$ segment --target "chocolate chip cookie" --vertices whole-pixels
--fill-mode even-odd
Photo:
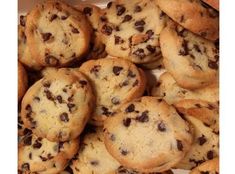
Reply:
[[[131,102],[124,104],[113,117],[109,117],[104,123],[104,134],[106,147],[110,154],[123,165],[129,168],[142,172],[160,172],[168,170],[179,162],[189,150],[192,142],[192,135],[188,124],[185,120],[181,118],[173,107],[167,104],[164,100],[153,97],[149,97],[142,97]]]
[[[197,167],[193,169],[190,173],[191,174],[219,174],[219,158],[215,158],[215,159],[210,160],[203,163]]]
[[[176,168],[186,169],[190,170],[190,169],[194,168],[204,162],[212,159],[219,156],[219,143],[218,120],[218,113],[213,114],[213,110],[216,110],[214,105],[208,105],[208,103],[206,107],[205,103],[196,101],[198,102],[194,102],[194,106],[187,106],[193,104],[188,104],[185,102],[177,104],[175,106],[180,113],[183,114],[184,118],[193,126],[194,132],[194,140],[189,152],[186,155],[183,160],[179,162],[176,166]],[[211,113],[209,112],[211,109]]]
[[[18,170],[19,170],[23,173],[32,173],[49,174],[47,173],[53,174],[57,174],[62,171],[63,171],[66,166],[68,162],[75,154],[78,150],[79,146],[79,140],[77,139],[65,142],[52,142],[48,140],[45,138],[38,137],[33,134],[32,135],[32,132],[24,136],[21,140],[19,144],[18,161]]]
[[[26,34],[28,45],[32,55],[36,60],[39,63],[44,66],[67,66],[71,61],[76,60],[80,60],[84,54],[88,51],[92,29],[89,23],[84,15],[80,12],[71,6],[61,1],[53,1],[49,0],[41,4],[39,4],[28,14],[26,22]]]
[[[102,125],[103,121],[108,117],[112,116],[116,112],[114,111],[124,103],[136,98],[141,97],[145,89],[146,83],[146,79],[144,74],[142,70],[138,68],[132,63],[130,61],[118,58],[112,58],[108,57],[103,59],[93,60],[87,61],[78,69],[82,72],[88,77],[91,82],[94,92],[96,96],[96,107],[94,112],[91,118],[91,123],[98,125]]]
[[[109,2],[104,10],[104,14],[100,18],[101,23],[100,24],[99,31],[106,46],[106,52],[110,55],[127,59],[135,63],[139,64],[144,63],[151,62],[159,58],[161,54],[159,43],[159,35],[161,31],[165,25],[165,16],[156,4],[151,0],[116,0],[118,1]]]
[[[210,102],[218,102],[219,100],[219,87],[217,83],[201,88],[193,90],[186,89],[179,86],[169,72],[164,72],[160,77],[155,86],[152,88],[151,93],[152,96],[160,97],[164,99],[168,104],[172,104],[185,99],[198,99]]]
[[[26,71],[22,64],[19,61],[18,64],[18,100],[19,102],[24,95],[28,87],[28,79]]]
[[[198,35],[199,35],[204,38],[214,41],[219,38],[219,13],[215,10],[200,0],[156,0],[157,5],[159,5],[160,9],[164,12],[172,19],[179,24],[185,28]]]
[[[160,42],[162,54],[164,58],[163,62],[166,69],[173,77],[176,81],[178,85],[184,88],[190,89],[194,89],[203,87],[213,83],[218,80],[219,58],[219,51],[216,46],[214,42],[204,39],[184,29],[178,25],[175,25],[175,23],[170,23],[161,33],[160,38]]]
[[[65,141],[73,139],[77,137],[82,131],[85,125],[88,120],[94,106],[94,100],[93,92],[91,88],[90,84],[83,74],[77,71],[75,72],[72,70],[63,68],[56,71],[45,76],[40,80],[35,83],[27,92],[24,97],[22,103],[21,112],[21,116],[24,123],[27,128],[32,129],[35,134],[40,137],[46,138],[51,141]]]

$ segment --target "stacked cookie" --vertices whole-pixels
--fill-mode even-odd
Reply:
[[[154,173],[171,174],[173,169],[180,169],[191,170],[191,173],[219,173],[219,87],[218,83],[219,63],[218,39],[219,19],[218,5],[212,1],[188,0],[132,0],[116,0],[108,3],[106,8],[102,9],[92,4],[79,4],[72,6],[60,0],[48,0],[36,6],[24,16],[20,16],[20,23],[18,29],[18,99],[19,106],[18,123],[19,148],[18,173],[27,174],[132,174],[150,174]]]

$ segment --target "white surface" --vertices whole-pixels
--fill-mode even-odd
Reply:
[[[36,0],[32,1],[26,0],[19,0],[18,3],[18,16],[27,12],[34,7],[37,3],[45,1],[43,0]],[[105,8],[108,1],[110,0],[67,0],[67,2],[73,5],[75,5],[79,3],[91,3],[96,5],[102,8]],[[156,76],[156,79],[158,79],[160,75],[164,70],[155,70],[151,71],[148,71],[152,74]],[[185,170],[175,169],[177,170],[173,170],[174,174],[187,174],[190,172]]]

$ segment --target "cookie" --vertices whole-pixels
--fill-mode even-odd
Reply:
[[[104,10],[104,15],[100,17],[101,22],[99,27],[99,31],[106,46],[106,50],[109,55],[126,59],[138,64],[151,62],[158,59],[161,55],[161,52],[159,42],[159,35],[162,29],[164,28],[166,20],[165,16],[156,4],[151,0],[116,0],[118,1],[109,2]]]
[[[201,0],[206,3],[210,6],[217,10],[218,12],[219,10],[219,0]],[[204,6],[206,6],[205,4]]]
[[[69,161],[75,154],[78,150],[79,146],[79,141],[80,140],[76,139],[66,142],[52,142],[48,140],[45,138],[38,137],[31,132],[31,133],[28,134],[24,136],[19,144],[18,159],[18,169],[23,172],[28,172],[44,174],[57,174],[62,171],[63,171]]]
[[[181,27],[172,23],[162,31],[160,37],[160,42],[162,54],[164,58],[163,63],[166,69],[173,77],[176,81],[178,85],[184,88],[191,89],[202,88],[200,87],[206,86],[215,82],[218,80],[218,71],[219,67],[218,63],[219,59],[219,55],[218,50],[213,42],[209,41],[198,36],[186,30]]]
[[[214,133],[219,134],[219,107],[218,103],[212,103],[200,100],[186,99],[180,101],[175,104],[174,105],[180,113],[182,113],[186,115],[194,116],[194,117],[199,119],[200,120],[206,125],[210,127],[214,132]]]
[[[142,172],[160,172],[168,170],[179,162],[189,150],[192,142],[192,135],[188,124],[185,120],[181,118],[173,107],[167,104],[164,100],[153,97],[146,96],[132,101],[123,105],[112,117],[107,118],[104,123],[104,134],[106,147],[110,154],[123,165],[129,168]]]
[[[92,59],[103,58],[107,56],[107,54],[105,50],[105,45],[102,41],[100,34],[98,31],[99,21],[101,14],[102,16],[102,11],[98,6],[91,4],[86,4],[80,3],[75,7],[79,10],[85,15],[91,24],[91,25],[93,29],[93,34],[91,40],[91,47],[89,52],[87,56],[87,59]]]
[[[113,174],[172,174],[174,173],[170,170],[159,173],[160,172],[155,173],[157,172],[151,173],[153,172],[149,173],[144,173],[129,169],[126,168],[122,166],[121,166],[118,168],[119,169],[114,172],[116,173],[110,173]]]
[[[79,72],[74,72],[73,70],[69,69],[62,68],[44,77],[40,80],[35,83],[27,92],[24,97],[22,103],[21,112],[21,116],[24,123],[27,128],[32,129],[37,136],[41,137],[46,138],[51,141],[65,141],[73,139],[79,136],[88,120],[93,108],[94,100],[93,92],[91,88],[90,84],[83,74]]]
[[[176,166],[176,168],[184,169],[189,170],[196,167],[202,163],[208,160],[210,160],[214,158],[219,156],[219,137],[218,132],[214,131],[212,127],[209,126],[214,126],[217,124],[210,123],[211,125],[207,124],[208,120],[218,120],[218,118],[215,119],[214,117],[218,117],[218,114],[212,115],[213,114],[204,115],[209,111],[205,112],[206,108],[206,107],[202,106],[202,109],[198,104],[193,108],[188,108],[187,110],[188,105],[183,109],[181,108],[183,108],[185,104],[183,104],[179,107],[180,106],[176,104],[177,111],[184,115],[184,118],[193,126],[194,132],[194,140],[189,152],[186,155],[183,160],[179,162]],[[195,114],[198,113],[198,115]]]
[[[140,63],[140,67],[146,70],[159,69],[164,68],[163,62],[163,58],[160,58],[152,62],[141,64]]]
[[[49,1],[39,4],[28,14],[26,22],[26,34],[28,45],[30,49],[32,55],[38,63],[44,66],[60,66],[66,66],[70,63],[75,60],[80,60],[83,56],[88,50],[89,46],[92,29],[89,23],[84,15],[76,9],[61,1]]]
[[[217,158],[210,160],[203,163],[191,171],[190,174],[219,174],[219,159]]]
[[[199,0],[156,0],[157,5],[159,5],[160,9],[164,12],[172,19],[179,24],[185,28],[198,35],[199,35],[204,38],[214,41],[219,38],[219,13],[215,10],[201,1]]]
[[[82,72],[88,77],[92,85],[94,92],[96,96],[96,107],[94,112],[91,118],[91,123],[98,125],[102,125],[103,121],[108,117],[113,115],[116,109],[124,103],[136,98],[141,97],[145,89],[146,81],[144,74],[141,69],[138,68],[133,64],[130,61],[118,58],[108,58],[87,61],[78,69]]]
[[[24,95],[28,87],[28,79],[26,71],[22,64],[19,61],[18,64],[18,100],[19,102]]]
[[[25,30],[26,16],[21,15],[20,18],[20,24],[18,26],[18,58],[20,62],[31,69],[38,70],[42,69],[41,68],[40,64],[36,62],[37,61],[33,58],[31,54],[27,43],[27,39],[25,34]]]
[[[84,137],[81,141],[81,147],[79,151],[77,156],[70,167],[72,168],[74,174],[110,174],[116,170],[120,165],[107,151],[104,144],[104,140],[102,128],[92,128]]]
[[[204,87],[199,89],[191,90],[186,89],[179,86],[169,72],[164,72],[160,77],[155,86],[152,88],[151,93],[152,96],[160,97],[164,99],[168,104],[172,104],[185,99],[197,99],[206,101],[211,102],[218,102],[219,100],[219,87],[217,83]]]

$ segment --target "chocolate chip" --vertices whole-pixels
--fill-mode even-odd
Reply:
[[[165,132],[166,131],[166,127],[164,123],[163,122],[162,120],[159,124],[158,122],[158,130],[162,132]]]
[[[214,106],[210,104],[209,103],[207,108],[210,110],[213,110],[214,108]]]
[[[137,79],[133,84],[132,86],[134,87],[138,85],[139,81]]]
[[[102,115],[103,114],[107,116],[109,116],[113,113],[109,111],[109,109],[103,106],[102,105],[101,110],[103,111]]]
[[[51,38],[52,34],[50,33],[41,33],[42,38],[45,43],[47,41]]]
[[[83,80],[80,80],[79,82],[81,85],[83,87],[87,85],[87,81]]]
[[[196,164],[196,166],[200,165],[201,163],[205,162],[205,160],[201,160],[189,159],[189,162],[192,162]]]
[[[119,26],[115,26],[115,30],[117,31],[121,31],[120,30]]]
[[[126,113],[129,113],[134,111],[135,109],[135,105],[134,104],[130,104],[125,110]]]
[[[40,155],[41,156],[39,156],[42,161],[47,161],[47,158]]]
[[[52,100],[53,102],[54,99],[52,93],[48,90],[44,90],[44,94],[45,93],[48,100]]]
[[[126,76],[131,77],[133,78],[136,77],[136,73],[135,75],[131,70],[128,70],[128,75]]]
[[[73,32],[71,33],[79,34],[80,33],[78,29],[74,27],[73,27],[71,31]]]
[[[217,70],[218,69],[218,65],[217,62],[216,62],[209,60],[208,61],[208,68],[209,66],[212,70],[213,69]]]
[[[72,108],[75,107],[75,104],[71,103],[68,103],[67,106],[68,107],[70,112],[72,112]]]
[[[36,97],[35,95],[34,100],[38,102],[40,101],[40,98],[37,96]]]
[[[90,161],[90,164],[94,166],[96,166],[100,163],[96,160],[92,160],[94,161]]]
[[[128,82],[130,81],[126,80],[118,85],[121,87],[126,86],[130,83]]]
[[[111,1],[107,4],[107,8],[110,8],[112,5],[112,1]]]
[[[120,103],[120,101],[117,97],[113,97],[111,100],[111,102],[115,105],[121,104]]]
[[[111,141],[115,141],[115,135],[114,134],[110,134],[110,136],[109,136]]]
[[[144,122],[148,122],[149,120],[148,112],[149,113],[148,111],[144,111],[144,113],[143,111],[141,115],[136,117],[136,120],[143,123]]]
[[[25,136],[25,138],[23,140],[24,145],[28,146],[31,145],[32,141],[32,136],[30,134],[29,136]]]
[[[144,49],[140,48],[137,49],[137,50],[133,52],[133,54],[140,58],[141,59],[142,59],[146,56],[144,52]]]
[[[24,27],[25,25],[25,19],[26,17],[22,15],[20,17],[20,25]]]
[[[43,81],[43,86],[47,88],[49,88],[51,84],[49,81],[45,81],[44,83]]]
[[[64,122],[68,122],[69,120],[68,115],[65,111],[64,113],[60,114],[60,120]]]
[[[131,122],[131,119],[130,118],[127,118],[123,119],[123,124],[125,127],[129,127]]]
[[[58,16],[55,14],[53,14],[50,18],[50,22],[51,22],[57,18]]]
[[[35,140],[34,145],[33,143],[33,148],[36,149],[40,149],[42,145],[42,142],[41,144],[40,139],[38,140],[39,139]]]
[[[202,136],[198,138],[198,144],[202,146],[203,144],[207,142],[207,140],[203,134]]]
[[[123,150],[122,148],[121,153],[122,155],[126,156],[129,152],[127,150]]]
[[[134,25],[137,26],[141,26],[145,25],[145,21],[143,20],[140,20],[136,21]]]
[[[101,16],[100,19],[103,23],[104,22],[108,20],[107,19],[105,16]]]
[[[30,151],[29,155],[29,159],[32,159],[32,153]]]
[[[32,108],[30,104],[27,104],[25,108],[28,112],[32,112]]]
[[[148,30],[147,32],[146,30],[146,34],[147,34],[150,39],[152,35],[153,37],[154,33],[152,30]]]
[[[193,46],[196,51],[200,53],[201,53],[201,51],[198,45],[196,44],[193,45]]]
[[[179,52],[179,55],[185,56],[188,55],[188,41],[187,41],[184,39],[182,43],[182,47]]]
[[[29,171],[30,169],[30,165],[27,163],[23,163],[21,167],[23,171]]]
[[[123,21],[122,20],[123,23],[131,20],[132,18],[132,16],[130,15],[125,15]]]
[[[179,151],[183,151],[183,145],[181,141],[182,140],[176,140],[177,142],[177,147]]]
[[[55,57],[51,55],[46,55],[45,59],[45,63],[52,66],[57,66],[59,64],[59,60]]]
[[[155,46],[147,45],[146,47],[149,52],[154,53],[156,51],[156,47]]]
[[[141,12],[142,10],[142,8],[138,5],[136,6],[135,7],[134,12],[137,13],[137,12]]]
[[[198,108],[199,108],[203,107],[198,103],[197,103],[194,105]]]
[[[210,160],[214,158],[214,154],[213,151],[209,151],[208,150],[207,155],[208,160]]]
[[[73,94],[69,97],[68,98],[68,102],[73,102],[73,99],[74,95]]]
[[[70,16],[66,15],[68,16],[61,16],[61,20],[65,20]]]
[[[90,71],[91,75],[93,72],[97,77],[98,75],[98,73],[101,67],[100,65],[95,65],[95,67],[94,65]]]
[[[126,8],[122,5],[118,5],[120,4],[116,5],[117,15],[120,16],[126,11]]]
[[[91,16],[92,14],[93,9],[89,7],[85,7],[83,10],[83,12],[86,16],[87,15]]]
[[[115,41],[115,45],[124,43],[124,40],[119,36],[114,35]]]
[[[183,14],[180,18],[180,19],[181,24],[184,20],[184,16]]]
[[[56,99],[57,99],[59,103],[62,103],[62,96],[58,95],[57,97],[56,95]]]
[[[114,66],[113,68],[113,72],[117,77],[123,69],[123,67],[118,66]]]
[[[101,32],[107,35],[111,35],[112,33],[112,27],[109,26],[105,24],[105,26],[104,24],[101,30]]]

